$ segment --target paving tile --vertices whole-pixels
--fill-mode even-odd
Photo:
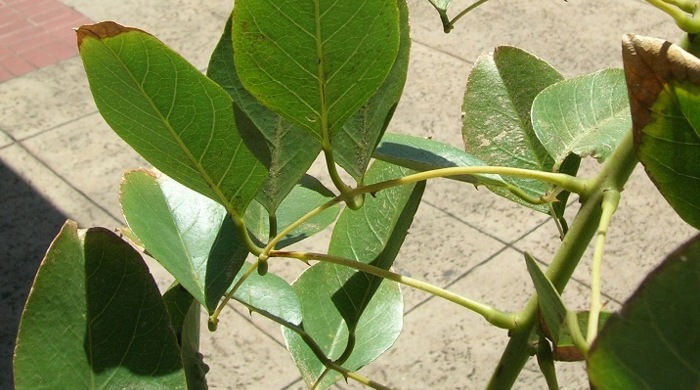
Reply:
[[[21,140],[97,111],[90,92],[82,65],[78,58],[73,58],[50,66],[24,76],[20,79],[13,79],[0,84],[0,95],[3,99],[0,109],[0,127],[17,140]]]
[[[219,329],[214,333],[203,330],[201,336],[201,352],[210,368],[208,379],[209,389],[281,389],[298,381],[300,376],[291,358],[279,341],[270,337],[251,324],[247,318],[232,310],[224,310],[222,314]]]
[[[154,35],[200,69],[204,69],[208,63],[211,54],[221,34],[227,18],[232,9],[231,2],[214,2],[203,0],[181,0],[177,1],[157,0],[127,0],[120,2],[97,2],[89,0],[63,0],[64,3],[76,9],[93,20],[113,20],[121,24],[140,28]]]
[[[612,221],[607,237],[606,250],[602,271],[602,287],[604,292],[617,301],[622,302],[635,290],[646,274],[655,268],[666,257],[664,256],[698,232],[680,219],[657,191],[640,166],[636,169],[622,194],[620,206]],[[513,245],[520,250],[528,251],[544,262],[548,264],[556,249],[558,241],[555,233],[538,229]],[[590,263],[593,253],[590,245],[574,276],[585,283],[590,283]]]
[[[394,264],[395,272],[441,287],[449,286],[478,265],[488,260],[503,247],[502,243],[483,234],[442,210],[423,203],[418,211],[405,242]],[[431,296],[426,293],[406,286],[402,286],[406,311],[410,310],[418,304]]]
[[[0,20],[0,46],[3,50],[4,55],[0,55],[0,69],[4,70],[0,76],[0,81],[5,81],[17,76],[25,74],[40,68],[77,55],[78,51],[74,40],[70,43],[55,38],[55,33],[61,31],[60,37],[65,37],[66,32],[74,34],[70,29],[91,21],[73,9],[67,7],[57,0],[32,0],[15,3],[0,3]]]
[[[123,172],[128,169],[150,166],[146,162],[113,132],[97,112],[88,116],[27,140],[23,143],[27,149],[40,156],[42,161],[56,170],[62,177],[112,214],[121,218],[119,203],[119,185]]]
[[[390,387],[412,389],[424,389],[433,388],[448,389],[483,388],[496,364],[507,341],[507,331],[491,327],[480,317],[448,301],[435,299],[413,311],[405,319],[404,330],[396,344],[383,356],[359,372]],[[505,310],[518,310],[527,301],[533,289],[520,253],[509,249],[456,283],[451,290],[473,299],[490,304]],[[570,380],[562,387],[568,389],[586,388],[585,372],[581,365],[562,365],[561,375]],[[534,365],[530,363],[519,379],[516,389],[547,388]],[[577,301],[582,297],[573,297]]]
[[[4,131],[0,130],[0,149],[13,143],[14,142],[12,138],[6,133]]]
[[[409,7],[412,13],[411,22],[413,39],[440,50],[471,61],[483,52],[491,52],[497,45],[510,45],[520,47],[548,61],[567,76],[571,76],[590,72],[606,67],[621,67],[620,44],[621,36],[626,33],[649,34],[674,41],[680,38],[679,30],[668,16],[642,1],[610,2],[552,2],[548,0],[532,0],[525,2],[501,3],[493,2],[482,5],[459,21],[452,33],[444,34],[437,13],[426,0],[409,0]],[[449,14],[454,15],[473,2],[465,1],[453,1]]]

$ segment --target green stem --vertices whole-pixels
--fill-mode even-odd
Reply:
[[[518,168],[493,166],[475,166],[473,167],[454,167],[437,169],[421,172],[403,177],[374,184],[359,187],[351,191],[349,195],[359,195],[365,193],[374,193],[389,188],[401,185],[409,184],[430,179],[454,176],[481,174],[497,174],[525,178],[534,179],[558,186],[568,191],[579,194],[584,193],[587,189],[587,181],[568,175],[560,173],[553,173],[541,171]]]
[[[244,273],[228,294],[224,298],[219,305],[215,311],[209,318],[208,325],[210,331],[215,331],[218,326],[218,317],[224,308],[239,288],[258,267],[261,262],[258,261]]]
[[[664,12],[672,17],[680,29],[688,33],[700,33],[700,15],[695,1],[689,0],[645,0],[650,4]]]
[[[567,311],[566,316],[566,323],[568,327],[574,344],[581,353],[585,356],[587,356],[589,347],[585,339],[582,334],[581,330],[579,326],[577,314],[572,311]]]
[[[600,311],[602,306],[601,301],[601,270],[607,232],[613,215],[617,209],[620,199],[620,194],[618,190],[612,189],[603,192],[602,205],[601,203],[602,213],[597,233],[592,265],[591,288],[591,303],[587,333],[587,341],[590,346],[597,334],[598,324]]]
[[[464,16],[471,11],[484,3],[489,0],[479,0],[474,3],[462,11],[456,16],[446,25],[444,25],[444,29],[446,33],[450,31],[454,28],[455,23]]]
[[[342,201],[339,196],[328,201],[322,205],[315,208],[288,226],[268,242],[265,248],[264,247],[258,255],[260,261],[266,261],[269,256],[270,251],[274,249],[276,244],[283,239],[286,235],[290,233],[301,225],[320,213]]]
[[[231,217],[244,244],[250,253],[256,256],[263,252],[263,248],[261,248],[252,240],[245,224],[244,220],[236,214],[229,213],[230,219]]]
[[[554,256],[546,274],[557,290],[561,293],[571,277],[586,249],[597,231],[602,212],[601,206],[603,195],[605,189],[622,189],[637,164],[637,159],[635,155],[631,129],[623,138],[618,146],[603,167],[590,186],[581,196],[582,205],[580,210]],[[516,315],[516,320],[518,327],[510,332],[511,337],[488,385],[487,389],[508,389],[512,387],[520,372],[527,361],[529,348],[528,344],[530,336],[536,325],[538,307],[537,298],[535,294],[529,301],[521,312]]]
[[[494,326],[505,329],[512,329],[516,327],[515,318],[513,314],[500,311],[491,306],[474,301],[428,283],[405,276],[394,273],[371,265],[340,257],[317,253],[289,251],[271,251],[269,257],[281,257],[294,258],[307,262],[311,260],[323,261],[348,267],[373,275],[397,282],[429,293],[455,303],[479,314]]]

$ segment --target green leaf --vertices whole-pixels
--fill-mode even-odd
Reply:
[[[266,313],[287,322],[298,326],[302,320],[302,312],[299,300],[295,292],[287,281],[268,271],[263,277],[254,271],[245,281],[234,294],[233,298],[242,303],[254,311]],[[233,283],[234,285],[241,278],[242,274],[249,270],[251,266],[249,263],[245,263],[240,274],[239,273]]]
[[[103,22],[93,25],[83,26],[77,31],[80,51],[95,102],[102,115],[115,132],[156,168],[188,187],[223,204],[230,213],[241,216],[266,177],[266,168],[246,146],[260,144],[254,134],[242,134],[237,130],[231,99],[223,89],[154,37],[140,30],[124,27],[112,22]]]
[[[349,370],[356,370],[374,360],[393,344],[402,327],[403,305],[400,292],[394,283],[345,267],[328,263],[318,263],[303,273],[293,286],[299,297],[302,307],[304,329],[316,342],[331,360],[341,359],[339,363]],[[419,183],[414,185],[395,187],[377,193],[375,197],[368,197],[360,210],[345,209],[336,223],[328,254],[354,260],[387,269],[392,265],[404,240],[421,199],[425,183]],[[285,330],[288,347],[307,384],[314,384],[324,370],[324,366],[295,332]],[[383,162],[377,162],[368,170],[367,179],[370,184],[400,177],[411,172],[407,169]],[[331,372],[323,378],[321,387],[328,387],[341,377],[337,372]]]
[[[284,200],[279,207],[276,214],[277,224],[276,234],[298,220],[310,211],[334,198],[336,196],[320,182],[312,176],[306,175]],[[279,249],[305,239],[323,230],[334,222],[339,212],[339,205],[334,205],[315,216],[288,234],[275,246]],[[260,205],[253,202],[246,213],[245,218],[246,225],[262,247],[267,242],[270,228],[269,215]]]
[[[237,107],[244,112],[257,129],[264,137],[268,149],[269,173],[256,199],[271,213],[275,213],[279,204],[299,181],[321,151],[321,143],[312,135],[265,107],[246,91],[240,81],[235,66],[232,39],[232,19],[229,18],[220,40],[211,57],[207,71],[207,75],[229,93]]]
[[[235,4],[233,14],[233,44],[236,69],[245,88],[263,104],[326,142],[378,90],[395,62],[399,45],[399,11],[396,1],[349,1],[319,0],[315,2],[238,0]]]
[[[623,38],[623,58],[628,87],[636,152],[648,175],[665,198],[682,219],[695,228],[700,229],[700,199],[697,195],[697,190],[700,186],[700,105],[700,60],[677,46],[659,39],[627,35]]]
[[[484,55],[478,58],[468,78],[463,107],[463,125],[462,134],[467,152],[493,166],[505,166],[548,171],[552,170],[554,162],[537,138],[532,126],[530,113],[533,101],[538,94],[548,86],[564,79],[555,69],[542,60],[520,49],[509,47],[498,47],[492,55]],[[503,180],[520,188],[533,197],[539,197],[548,191],[548,185],[535,180],[509,177],[504,177]],[[503,188],[497,187],[488,187],[495,193],[542,212],[549,212],[547,205],[533,205],[526,203]]]
[[[21,319],[14,362],[15,385],[18,390],[44,388],[90,388],[186,389],[186,382],[176,338],[168,321],[168,315],[156,285],[140,255],[126,243],[106,229],[98,228],[78,231],[75,222],[68,221],[53,242],[39,269]]]
[[[551,340],[556,344],[559,340],[561,327],[564,323],[566,318],[567,310],[560,297],[559,293],[551,282],[541,270],[532,256],[525,252],[525,258],[528,271],[534,283],[537,294],[540,312],[543,318]]]
[[[349,269],[338,269],[327,263],[319,263],[309,268],[294,282],[293,287],[301,302],[304,321],[303,326],[330,359],[336,359],[342,355],[348,342],[348,331],[331,298],[332,294],[342,289],[344,282],[356,273]],[[353,354],[341,365],[350,370],[356,370],[374,360],[390,347],[398,337],[403,325],[403,298],[397,283],[385,281],[380,286],[366,308],[356,328]],[[283,334],[288,348],[306,384],[310,387],[315,383],[325,368],[298,334],[287,328],[283,328]],[[343,376],[332,370],[323,379],[317,389],[326,389]]]
[[[485,162],[453,146],[429,139],[407,135],[388,133],[383,137],[374,153],[374,157],[380,160],[403,166],[416,171],[425,171],[443,168],[455,167],[488,166]],[[506,184],[499,175],[485,174],[481,175],[463,175],[446,177],[451,179],[476,184],[487,184],[495,186],[505,186]]]
[[[402,93],[406,80],[410,49],[410,36],[407,5],[405,0],[397,0],[400,12],[400,44],[397,57],[388,75],[380,88],[367,103],[362,106],[334,136],[331,141],[336,162],[359,183],[363,183],[365,173],[374,150],[379,140],[389,124]]]
[[[175,332],[181,352],[181,356],[186,377],[188,390],[204,390],[208,388],[205,374],[209,371],[209,367],[203,362],[203,355],[199,353],[200,335],[200,304],[195,300],[191,294],[178,283],[174,283],[163,295],[163,300],[167,310],[172,327]]]
[[[386,189],[367,199],[360,210],[344,209],[334,228],[327,254],[371,264],[382,269],[390,269],[404,241],[419,205],[425,186],[425,181],[412,185],[407,185]],[[371,299],[382,278],[358,272],[344,284],[343,291],[335,293],[332,298],[350,330],[355,327],[366,306]],[[368,173],[368,182],[375,183],[390,180],[414,173],[408,169],[377,160]]]
[[[697,333],[700,328],[700,306],[697,301],[700,294],[700,235],[695,237],[668,256],[658,268],[648,275],[636,292],[626,301],[620,313],[611,316],[592,346],[588,358],[588,374],[593,387],[602,389],[697,389],[700,385],[700,338]]]
[[[553,170],[558,171],[566,158],[572,153],[581,157],[592,156],[602,164],[617,146],[621,138],[631,128],[631,120],[624,76],[622,69],[606,69],[594,73],[562,81],[545,89],[535,98],[532,108],[532,125],[539,140],[555,161]]]
[[[221,205],[195,192],[164,176],[157,177],[152,172],[137,170],[126,173],[121,186],[121,205],[124,216],[131,230],[139,239],[149,253],[153,257],[177,279],[210,313],[214,311],[220,299],[239,270],[248,254],[248,250],[242,241],[233,222]]]

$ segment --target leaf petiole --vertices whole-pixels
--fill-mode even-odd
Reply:
[[[617,209],[620,199],[620,192],[615,189],[611,189],[603,191],[601,206],[602,211],[596,235],[596,241],[592,263],[591,288],[591,303],[587,333],[587,341],[589,345],[594,341],[597,334],[600,311],[602,306],[601,301],[601,269],[606,238],[607,232],[613,215]]]
[[[209,318],[208,322],[208,326],[210,331],[215,331],[218,326],[218,317],[224,308],[235,293],[245,281],[249,278],[252,273],[256,271],[260,264],[260,261],[258,261],[244,273],[231,290],[224,298],[220,303],[215,311]]]

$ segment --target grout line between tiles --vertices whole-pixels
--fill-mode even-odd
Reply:
[[[423,42],[417,40],[411,37],[411,41],[414,43],[424,47],[435,51],[453,58],[471,65],[475,64],[474,63],[474,62],[449,52],[443,49],[437,48]]]

